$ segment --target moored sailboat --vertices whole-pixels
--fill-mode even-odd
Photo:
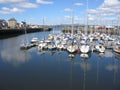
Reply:
[[[115,46],[113,47],[113,51],[120,54],[120,42],[117,42]]]
[[[70,53],[75,53],[78,49],[78,48],[77,44],[71,45],[73,44],[69,45],[67,48],[67,51]]]
[[[89,45],[81,45],[80,48],[81,53],[85,53],[84,54],[89,52],[90,48]]]
[[[25,38],[21,44],[20,45],[20,49],[28,49],[34,46],[34,44],[28,43],[27,37],[26,34],[27,34],[26,27],[26,23],[24,22],[22,22],[22,25],[25,32]]]

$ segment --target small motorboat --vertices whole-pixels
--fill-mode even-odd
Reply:
[[[120,45],[117,45],[113,47],[113,51],[120,54]]]
[[[52,42],[47,45],[48,49],[48,50],[52,51],[50,50],[56,50],[57,48],[54,42]]]
[[[34,44],[24,43],[23,42],[20,46],[20,49],[28,49],[34,46]]]
[[[31,43],[35,43],[39,42],[39,39],[35,37],[34,36],[31,40]]]
[[[95,47],[96,51],[101,52],[99,53],[104,53],[105,51],[105,47],[104,46],[99,44],[100,45],[96,45]]]
[[[39,41],[38,47],[38,51],[40,51],[44,49],[45,48],[47,48],[47,43],[43,41],[41,41],[40,43]]]

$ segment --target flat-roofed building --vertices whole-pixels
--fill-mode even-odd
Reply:
[[[16,28],[17,26],[17,20],[14,18],[12,18],[8,20],[8,27],[11,28]]]

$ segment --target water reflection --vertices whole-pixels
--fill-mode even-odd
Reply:
[[[11,50],[4,50],[2,51],[1,52],[1,56],[4,62],[8,62],[14,64],[15,65],[19,65],[17,64],[28,62],[26,61],[30,60],[31,56],[29,55],[27,51],[21,51],[23,52],[19,51],[21,52],[17,51],[13,51],[11,54]]]
[[[118,71],[119,67],[118,64],[118,60],[115,59],[115,57],[113,57],[113,63],[109,63],[106,67],[106,71],[107,70],[112,73],[113,73],[113,84],[115,84],[117,79]]]
[[[1,52],[0,52],[2,60],[5,62],[6,62],[10,63],[14,65],[19,65],[17,64],[28,62],[26,61],[30,60],[31,57],[28,51],[23,51],[19,50],[19,43],[17,38],[10,38],[12,39],[8,39],[4,41],[3,39],[2,45],[0,49],[1,49]]]
[[[105,57],[113,57],[114,55],[112,51],[113,50],[106,50],[105,53]]]
[[[99,57],[101,58],[105,58],[105,53],[99,53]]]
[[[112,50],[107,50],[103,53],[94,52],[102,59],[105,58],[111,58],[115,55],[114,54]]]
[[[47,51],[47,53],[51,56],[52,56],[57,52],[55,51]]]
[[[39,55],[43,55],[46,54],[47,51],[43,50],[39,51],[37,51],[38,56]]]
[[[120,74],[119,70],[120,60],[120,56],[113,53],[112,50],[106,50],[105,53],[96,53],[96,52],[85,54],[84,55],[80,53],[70,54],[66,51],[44,51],[38,52],[37,47],[27,50],[23,50],[22,52],[19,48],[19,43],[21,40],[22,35],[21,37],[17,37],[0,41],[1,45],[0,46],[0,66],[2,67],[6,67],[9,63],[15,65],[21,64],[25,63],[24,66],[19,67],[19,69],[13,68],[15,67],[7,68],[0,68],[1,75],[0,80],[0,85],[3,86],[7,86],[7,84],[10,88],[8,89],[11,89],[13,83],[17,84],[15,88],[15,90],[16,90],[20,89],[17,87],[21,87],[22,90],[26,90],[25,88],[29,89],[30,90],[37,88],[36,87],[41,89],[42,90],[50,89],[55,90],[61,89],[62,90],[120,90],[118,86],[119,86],[120,82],[120,78],[119,74]],[[10,72],[8,71],[13,72],[14,69],[14,73],[8,73]],[[2,63],[1,62],[6,62],[4,63],[6,64]],[[9,79],[9,82],[6,81]],[[31,37],[31,33],[30,36],[27,37]],[[20,79],[17,78],[20,77]],[[57,88],[54,87],[56,86]]]
[[[84,59],[88,59],[89,57],[89,55],[87,54],[80,54],[80,57]]]
[[[116,55],[114,56],[116,60],[120,61],[120,54],[118,53],[113,53]]]
[[[96,69],[97,70],[96,73],[97,78],[96,79],[96,86],[98,84],[99,78],[99,66],[100,68],[99,64],[100,64],[99,60],[97,60]]]
[[[68,56],[70,59],[75,58],[75,55],[73,54],[68,54]]]
[[[87,72],[91,70],[91,64],[89,64],[87,60],[83,60],[80,64],[81,69],[82,67],[83,73],[83,89],[81,90],[86,90],[86,80]]]
[[[83,60],[80,64],[80,68],[81,67],[83,71],[87,71],[91,70],[91,66],[90,62],[89,64],[87,60]]]

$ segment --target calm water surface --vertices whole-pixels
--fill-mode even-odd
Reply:
[[[49,52],[51,51],[42,52],[38,52],[37,47],[34,47],[28,50],[20,50],[19,46],[21,42],[24,38],[24,34],[20,36],[14,37],[13,38],[5,39],[0,40],[0,90],[120,90],[120,55],[113,54],[111,50],[107,50],[104,55],[102,55],[98,53],[91,53],[89,54],[89,58],[82,58],[81,59],[80,54],[75,54],[75,58],[70,58],[68,53],[65,51],[57,52],[59,51]],[[47,36],[50,32],[41,32],[37,33],[27,34],[27,35],[28,40],[32,40],[30,39],[35,36],[41,39]]]

